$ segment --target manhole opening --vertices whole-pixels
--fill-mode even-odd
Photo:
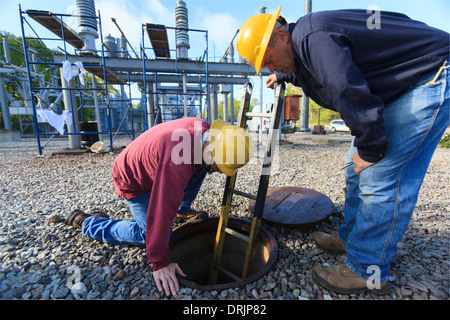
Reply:
[[[217,283],[213,284],[208,283],[214,248],[214,244],[219,218],[211,218],[207,221],[199,224],[185,224],[175,229],[170,242],[170,260],[179,264],[186,277],[178,277],[180,284],[186,286],[202,290],[221,290],[229,288],[241,287],[247,284],[257,280],[269,272],[277,260],[278,250],[276,241],[264,228],[260,228],[257,241],[255,255],[253,262],[252,270],[249,277],[236,281],[219,272]],[[220,265],[240,277],[242,274],[247,246],[247,242],[226,234]],[[251,227],[251,222],[243,219],[230,217],[228,223],[228,227],[240,232],[248,235]]]

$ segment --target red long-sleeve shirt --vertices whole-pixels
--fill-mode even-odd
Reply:
[[[198,118],[183,118],[157,125],[142,134],[132,142],[119,154],[114,163],[112,173],[115,189],[118,196],[128,200],[151,191],[146,223],[146,248],[147,256],[155,271],[166,266],[170,263],[169,258],[169,231],[180,206],[185,188],[194,172],[204,165],[201,160],[201,143],[202,133],[210,128],[210,124],[206,121]],[[197,154],[194,157],[194,149]]]

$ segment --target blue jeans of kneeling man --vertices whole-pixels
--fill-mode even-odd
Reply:
[[[127,201],[130,210],[135,220],[119,220],[92,216],[86,219],[82,226],[82,233],[88,238],[108,243],[130,245],[141,246],[145,246],[146,238],[146,223],[151,191],[140,196],[131,199]],[[178,212],[184,212],[190,209],[191,204],[195,199],[200,189],[207,172],[207,168],[201,168],[194,173],[185,189],[183,199],[180,205]],[[168,232],[172,233],[171,228]]]

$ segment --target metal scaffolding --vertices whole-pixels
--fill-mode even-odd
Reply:
[[[208,86],[208,31],[195,29],[182,29],[186,32],[195,32],[204,33],[205,39],[205,43],[204,56],[206,59],[199,70],[187,70],[179,68],[180,61],[177,49],[170,49],[168,41],[167,30],[173,30],[178,31],[180,28],[166,26],[147,23],[142,25],[142,38],[141,51],[143,66],[143,87],[145,91],[143,103],[147,106],[146,111],[145,123],[147,128],[159,123],[187,116],[197,116],[203,119],[202,98],[206,97],[206,105],[209,105]],[[156,59],[169,59],[171,56],[171,52],[175,52],[174,68],[170,67],[166,69],[160,67],[156,68],[148,65],[149,56],[147,55],[146,50],[153,50]],[[175,82],[176,86],[171,87],[163,86],[159,78],[165,75],[172,75],[172,80],[169,82]],[[189,108],[198,107],[198,114],[190,114],[188,107],[188,99],[190,98]],[[151,43],[151,47],[146,47],[145,40],[145,34],[146,32]],[[197,79],[197,83],[196,88],[192,87],[188,88],[188,84],[193,83],[193,79]],[[208,107],[206,118],[210,120],[209,109]],[[171,96],[175,102],[168,103]],[[194,100],[198,100],[198,104],[196,106]],[[155,80],[151,83],[149,79]]]
[[[250,76],[255,75],[254,68],[243,62],[235,63],[232,55],[234,51],[232,40],[223,59],[219,62],[210,62],[208,55],[208,30],[188,29],[187,25],[174,27],[149,23],[142,23],[141,33],[140,56],[130,47],[134,53],[133,58],[129,53],[126,45],[128,41],[114,18],[111,18],[121,32],[121,41],[126,44],[118,50],[115,46],[115,42],[103,37],[101,15],[79,15],[57,14],[46,11],[32,10],[23,11],[19,5],[27,79],[31,93],[29,102],[32,113],[39,154],[42,154],[42,148],[59,132],[42,132],[38,126],[40,109],[48,109],[61,116],[64,112],[70,112],[71,124],[63,134],[69,137],[70,148],[81,148],[80,137],[98,136],[100,140],[109,135],[110,151],[113,151],[113,141],[119,132],[131,135],[131,139],[135,139],[135,129],[141,132],[159,123],[187,116],[201,117],[211,122],[218,118],[217,97],[220,92],[224,97],[224,114],[227,114],[227,94],[231,95],[231,104],[233,104],[233,86],[246,84]],[[81,27],[79,33],[72,30],[64,20],[70,17],[93,19],[97,23],[102,50],[86,49],[89,42],[84,36]],[[41,41],[59,41],[63,44],[58,47],[62,53],[53,54],[53,62],[41,62],[28,56],[30,49],[27,43],[29,39],[37,39]],[[33,69],[38,65],[45,65],[57,71],[59,68],[61,85],[37,83]],[[187,54],[188,44],[185,39],[188,38],[188,32],[204,36],[205,44],[203,56],[196,60],[188,59]],[[68,63],[73,67],[82,65],[83,69],[91,74],[92,78],[84,86],[77,77],[66,81],[63,68]],[[42,25],[54,34],[57,38],[42,38],[38,36],[29,20],[33,20]],[[120,98],[113,98],[108,85],[120,85]],[[93,118],[97,123],[97,128],[80,128],[87,120]],[[141,98],[132,98],[131,85],[137,85],[141,94]],[[168,33],[174,33],[177,49],[170,49]],[[37,37],[25,37],[25,27],[29,27]],[[86,108],[95,108],[94,115],[87,115]],[[270,75],[269,69],[261,69],[261,76]],[[45,143],[41,145],[41,137],[50,137]],[[140,100],[136,107],[133,106],[132,99]],[[103,84],[96,83],[96,76],[103,80]],[[51,97],[57,97],[54,102],[49,102],[49,91]],[[125,86],[128,86],[129,98],[125,93]],[[59,102],[64,102],[64,110],[59,106]],[[177,39],[177,34],[181,34],[185,38]],[[178,53],[180,40],[183,46]],[[67,50],[74,47],[74,54]],[[232,56],[226,62],[226,54]],[[57,109],[49,107],[55,104]],[[146,36],[150,41],[150,47]]]
[[[68,43],[80,52],[84,46],[80,36],[65,23],[64,19],[75,15],[54,13],[46,11],[30,10],[22,11],[19,4],[19,9],[22,33],[24,54],[30,92],[31,94],[30,101],[33,112],[34,130],[36,136],[39,154],[42,154],[43,148],[54,136],[63,133],[57,132],[40,132],[38,124],[40,111],[45,110],[56,116],[63,116],[63,111],[60,107],[56,111],[44,97],[49,95],[44,92],[60,92],[63,98],[65,112],[69,111],[71,119],[66,120],[67,130],[63,134],[69,136],[70,149],[82,148],[81,138],[90,139],[97,137],[99,141],[102,135],[109,135],[110,151],[113,151],[113,138],[119,131],[131,134],[134,140],[134,128],[125,129],[124,120],[128,113],[132,113],[132,104],[130,99],[123,100],[123,96],[114,102],[124,102],[128,106],[121,116],[120,122],[115,133],[112,123],[113,113],[117,112],[112,105],[108,84],[126,84],[126,82],[118,78],[108,70],[105,55],[106,50],[102,32],[100,11],[97,16],[78,15],[74,16],[98,20],[101,45],[101,50],[94,54],[99,60],[95,62],[82,63],[80,71],[89,71],[92,75],[90,83],[91,87],[84,84],[81,78],[66,79],[64,75],[64,62],[69,69],[75,66],[79,67],[74,58],[78,55],[69,55],[68,50]],[[57,47],[63,51],[64,61],[44,62],[30,59],[28,54],[29,50],[27,40],[52,41],[62,41],[62,46]],[[60,76],[61,86],[50,85],[35,85],[36,80],[31,69],[39,65],[44,65],[60,69]],[[31,18],[45,27],[57,36],[57,38],[42,38],[37,35],[27,18]],[[105,104],[107,128],[103,129],[98,94],[103,95]],[[94,116],[85,115],[85,108],[89,106],[88,102],[94,102],[95,112]],[[25,31],[26,25],[35,33],[36,37],[27,37]],[[94,117],[96,124],[90,125],[84,120],[89,117]],[[103,79],[103,85],[96,83],[95,75]],[[50,137],[43,146],[41,142],[41,137]],[[88,146],[96,141],[85,141]],[[78,122],[80,115],[82,122]],[[76,94],[80,96],[76,100]]]

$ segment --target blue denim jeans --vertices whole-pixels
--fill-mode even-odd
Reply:
[[[119,220],[92,216],[86,219],[82,226],[82,232],[87,238],[109,243],[140,246],[145,246],[146,238],[146,223],[151,191],[140,196],[131,199],[127,201],[128,205],[135,220]],[[207,172],[207,168],[201,168],[194,173],[189,182],[184,192],[184,196],[179,208],[179,212],[184,212],[190,209],[192,203],[195,199],[200,189]],[[172,232],[171,228],[168,232]]]
[[[373,265],[379,268],[380,282],[387,282],[391,260],[397,252],[397,243],[408,227],[424,177],[434,152],[449,123],[449,77],[447,68],[436,84],[424,85],[437,73],[429,74],[421,79],[415,86],[391,103],[387,104],[383,113],[387,137],[389,142],[386,154],[382,160],[362,171],[358,177],[355,173],[353,165],[347,168],[345,174],[348,192],[345,201],[345,210],[344,223],[340,226],[339,237],[346,246],[347,258],[345,262],[350,269],[362,278],[367,279],[373,274]],[[345,163],[350,163],[355,150],[353,146],[349,149]]]

